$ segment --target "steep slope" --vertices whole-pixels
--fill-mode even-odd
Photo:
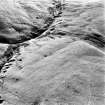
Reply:
[[[44,0],[46,1],[40,1],[36,0],[32,1],[26,0],[2,0],[0,4],[0,36],[0,42],[3,43],[8,43],[13,44],[22,42],[38,36],[46,30],[53,21],[53,17],[50,15],[48,10],[47,10],[52,4],[51,2]]]
[[[104,6],[102,1],[94,3],[89,3],[83,4],[80,2],[71,2],[68,0],[65,4],[65,8],[62,13],[60,17],[55,20],[51,26],[47,31],[44,36],[47,35],[54,35],[60,36],[58,35],[67,36],[65,35],[70,36],[77,37],[81,39],[83,39],[87,41],[92,43],[98,47],[105,47],[105,27],[104,10]]]
[[[3,56],[8,47],[8,44],[0,44],[0,71],[3,65],[3,60],[4,62],[3,57]]]

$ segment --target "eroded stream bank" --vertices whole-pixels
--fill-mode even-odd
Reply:
[[[96,3],[83,5],[78,3],[71,4],[68,0],[65,8],[62,13],[62,8],[59,8],[59,6],[52,7],[48,4],[51,4],[50,0],[43,2],[43,0],[25,0],[22,4],[21,1],[18,3],[21,8],[21,12],[20,13],[25,11],[25,22],[23,22],[24,18],[23,14],[21,15],[17,13],[18,9],[17,10],[16,4],[14,7],[17,11],[16,10],[17,16],[13,15],[17,20],[14,18],[11,19],[10,20],[11,26],[8,30],[8,21],[6,26],[5,23],[4,27],[0,27],[1,28],[5,28],[0,35],[4,36],[9,40],[4,40],[8,42],[9,46],[1,58],[0,89],[0,97],[1,95],[0,103],[4,103],[2,105],[54,105],[64,104],[86,105],[90,104],[91,105],[104,105],[104,88],[105,58],[105,54],[103,49],[105,48],[105,42],[103,22],[103,16],[102,12],[104,7],[102,3]],[[18,32],[20,36],[18,41],[16,36]],[[0,17],[0,23],[6,22],[5,19],[3,21]],[[11,5],[8,6],[12,9]],[[27,20],[27,14],[29,17]],[[17,17],[19,16],[19,20]],[[11,22],[14,19],[14,21]]]

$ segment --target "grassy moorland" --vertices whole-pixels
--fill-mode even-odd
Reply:
[[[0,101],[1,105],[105,105],[105,89],[104,91],[105,84],[104,75],[105,77],[105,49],[104,12],[104,6],[102,1],[97,0],[93,2],[77,2],[66,0],[57,1],[55,0],[52,1],[48,0],[2,0],[0,4],[0,46],[1,60],[0,85]]]

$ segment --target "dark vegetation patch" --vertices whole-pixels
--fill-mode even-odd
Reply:
[[[37,97],[33,103],[32,105],[39,105],[41,101],[40,97]]]
[[[19,51],[19,46],[17,45],[10,45],[5,52],[0,58],[1,61],[0,66],[0,72],[1,70],[8,61],[9,63],[9,61],[12,57],[14,54],[14,52]],[[10,65],[9,65],[5,68],[9,68]]]
[[[0,103],[1,105],[4,101],[5,100],[0,99]]]
[[[96,33],[91,33],[93,34],[88,34],[82,39],[87,40],[91,42],[98,47],[104,48],[105,46],[105,37],[100,34]]]
[[[4,101],[1,97],[0,95],[0,103],[1,105]]]

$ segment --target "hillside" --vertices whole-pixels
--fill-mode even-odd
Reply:
[[[77,1],[63,0],[56,2],[56,0],[50,1],[52,0],[1,0],[0,7],[0,71],[0,104],[3,105],[105,105],[105,89],[104,91],[105,84],[104,75],[105,77],[105,33],[104,6],[104,2],[97,0],[93,2],[83,2]]]

